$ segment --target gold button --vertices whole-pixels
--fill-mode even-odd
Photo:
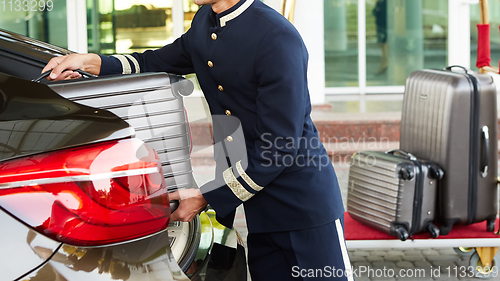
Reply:
[[[231,112],[228,110],[225,111],[226,115],[231,116]]]
[[[208,65],[211,69],[214,65],[212,61],[208,61]]]
[[[228,136],[227,139],[227,141],[232,142],[233,140],[234,139],[230,136]]]
[[[211,36],[212,40],[215,40],[213,41],[217,40],[217,34],[216,33],[212,33]]]
[[[219,91],[224,91],[224,90],[223,86],[219,85],[218,88]]]

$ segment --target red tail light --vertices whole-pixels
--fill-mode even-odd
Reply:
[[[166,228],[170,217],[169,200],[160,162],[156,152],[136,138],[90,145],[37,155],[0,163],[0,206],[11,214],[40,232],[56,240],[73,245],[82,246],[93,246],[123,242],[155,233]]]

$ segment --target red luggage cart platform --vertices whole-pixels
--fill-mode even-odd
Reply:
[[[361,248],[427,248],[458,247],[500,247],[500,235],[496,235],[495,233],[486,231],[486,222],[479,223],[467,226],[461,225],[455,225],[449,235],[432,238],[429,233],[424,233],[415,235],[413,240],[401,241],[396,237],[387,234],[378,230],[362,224],[351,218],[348,212],[344,213],[344,224],[345,238],[348,248],[352,249]],[[497,218],[497,226],[499,222]]]
[[[500,246],[500,235],[494,234],[498,232],[486,232],[486,222],[478,223],[466,226],[462,225],[454,225],[451,232],[447,235],[432,239],[429,233],[424,233],[413,236],[413,240],[401,241],[396,237],[387,234],[378,230],[362,224],[351,217],[347,211],[344,216],[344,227],[346,244],[348,249],[385,248],[441,248],[452,247],[458,250],[463,251],[463,255],[471,254],[470,252],[475,250],[479,257],[479,261],[471,259],[471,265],[475,268],[479,265],[490,268],[494,266],[500,266],[500,260],[495,256]],[[496,225],[499,226],[499,220],[497,219]]]

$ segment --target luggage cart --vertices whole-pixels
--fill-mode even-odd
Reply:
[[[415,235],[410,240],[402,241],[395,237],[365,225],[351,218],[348,212],[344,213],[344,227],[346,244],[348,249],[393,248],[435,248],[452,247],[460,255],[465,257],[470,256],[469,265],[476,270],[473,276],[484,276],[485,278],[490,274],[494,267],[500,268],[500,257],[496,256],[500,245],[500,234],[486,231],[486,221],[470,225],[455,225],[449,235],[432,238],[429,232]],[[499,225],[498,218],[495,225]]]
[[[438,238],[432,238],[429,232],[415,235],[410,239],[402,241],[395,237],[378,230],[362,224],[351,217],[347,211],[344,215],[344,222],[345,238],[348,249],[392,248],[437,248],[450,247],[454,248],[457,253],[463,257],[470,257],[469,265],[476,270],[475,276],[487,278],[491,271],[495,267],[500,268],[500,257],[496,255],[500,246],[500,227],[498,216],[495,223],[497,231],[493,232],[487,232],[486,221],[470,225],[455,225],[448,235],[439,236]],[[489,72],[499,74],[499,68],[491,66],[490,35],[490,28],[488,14],[488,5],[487,0],[479,0],[481,20],[481,23],[477,25],[478,31],[478,55],[476,65],[481,73],[487,73]],[[497,182],[500,184],[500,177]]]

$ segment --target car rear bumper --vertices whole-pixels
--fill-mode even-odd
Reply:
[[[185,273],[181,268],[171,248],[172,240],[166,231],[147,238],[125,244],[108,247],[76,247],[68,245],[63,245],[53,254],[49,258],[47,262],[26,276],[22,280],[91,280],[96,281],[127,280],[135,281],[156,280],[211,280],[215,277],[219,280],[246,280],[247,276],[245,249],[237,232],[224,227],[217,222],[213,211],[209,211],[200,215],[200,238],[193,257],[185,267]],[[37,254],[48,252],[38,246],[30,245]],[[189,252],[190,243],[186,243],[180,260]],[[188,233],[189,237],[196,236],[192,233]]]

